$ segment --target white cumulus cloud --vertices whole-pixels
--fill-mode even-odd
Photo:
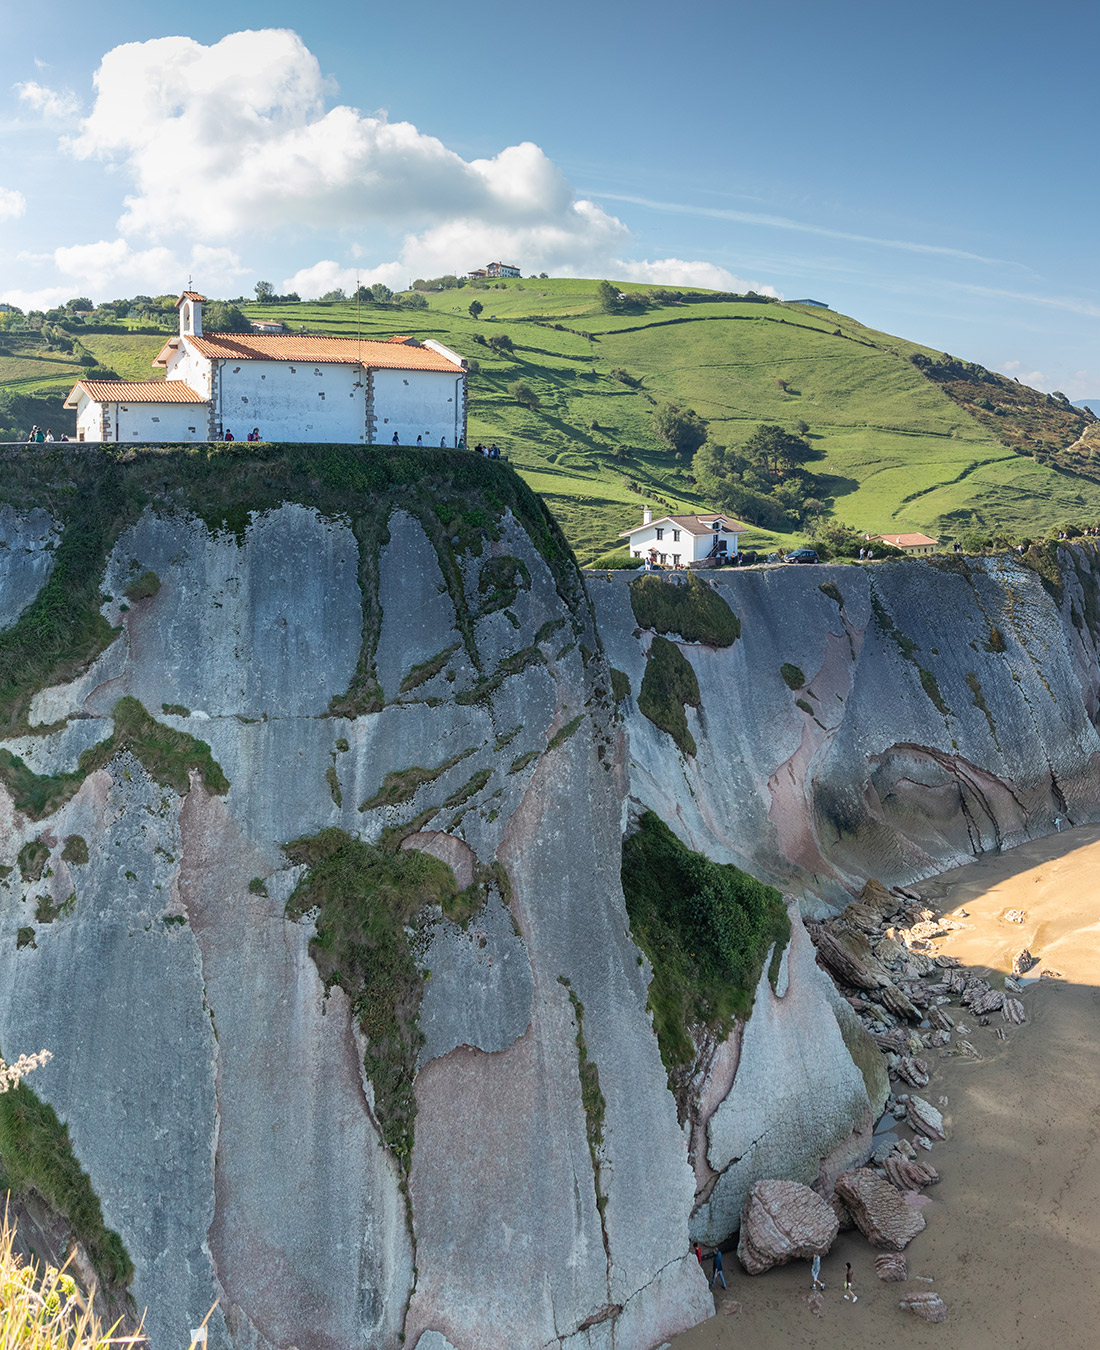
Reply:
[[[14,85],[15,91],[20,99],[48,119],[61,121],[74,119],[80,111],[80,100],[73,91],[51,89],[35,81],[28,81]]]
[[[99,157],[121,165],[134,183],[119,224],[122,234],[192,231],[207,239],[299,224],[330,228],[375,222],[414,228],[459,218],[519,229],[551,225],[583,239],[611,218],[590,203],[580,212],[574,192],[558,168],[531,142],[508,147],[492,158],[467,161],[411,124],[341,105],[325,110],[327,85],[316,59],[295,32],[274,29],[234,33],[209,46],[182,36],[121,45],[106,53],[95,76],[95,105],[68,146],[79,158]]]
[[[669,258],[655,261],[637,261],[619,260],[614,279],[659,285],[690,286],[743,293],[752,290],[758,293],[781,298],[773,286],[745,280],[716,265],[706,262]]]
[[[120,238],[57,248],[46,254],[22,254],[19,260],[34,264],[51,264],[57,279],[42,287],[22,290],[4,289],[0,298],[25,310],[50,308],[77,293],[86,293],[96,300],[139,294],[179,293],[192,275],[214,293],[237,291],[241,277],[247,273],[236,254],[228,249],[196,244],[185,256],[163,246],[134,250],[128,242]]]
[[[19,218],[26,212],[26,198],[19,190],[0,187],[0,221]]]
[[[164,239],[184,232],[207,243],[303,226],[322,231],[380,226],[405,235],[395,260],[376,269],[376,279],[400,285],[417,276],[464,270],[494,258],[515,262],[525,270],[603,274],[630,246],[630,232],[619,219],[577,194],[558,166],[530,140],[506,147],[490,157],[467,160],[412,124],[345,105],[329,106],[331,90],[315,57],[296,33],[281,28],[233,33],[208,46],[183,35],[125,44],[108,51],[95,74],[95,105],[66,145],[79,158],[100,158],[119,166],[132,184],[119,223],[120,235]],[[303,294],[348,285],[351,269],[323,259],[286,280]],[[669,259],[669,263],[637,264],[659,280],[690,279],[695,285],[722,270]]]

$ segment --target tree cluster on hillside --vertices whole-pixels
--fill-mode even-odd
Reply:
[[[741,446],[728,448],[711,441],[703,443],[693,458],[692,471],[700,491],[713,505],[762,528],[788,532],[818,518],[827,508],[822,484],[805,466],[821,454],[803,437],[774,424],[760,424]]]
[[[468,283],[468,279],[451,274],[447,274],[440,277],[427,279],[418,278],[413,281],[411,290],[421,292],[440,291],[457,288],[464,288]]]
[[[597,285],[597,302],[602,312],[615,315],[641,313],[649,306],[649,295],[645,292],[624,292],[607,280],[601,280]]]
[[[684,408],[672,401],[658,406],[653,415],[653,429],[660,440],[669,448],[681,455],[692,455],[707,439],[707,425],[694,410]]]
[[[211,301],[204,307],[203,324],[205,330],[212,332],[250,332],[250,322],[243,312],[236,305],[222,301]]]
[[[264,279],[256,283],[254,288],[256,301],[263,303],[280,304],[299,303],[301,298],[298,292],[290,292],[282,295],[276,293],[272,284]]]

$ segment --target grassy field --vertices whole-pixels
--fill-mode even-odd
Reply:
[[[404,310],[345,302],[246,306],[246,313],[281,319],[292,329],[374,339],[404,333],[419,338],[436,337],[480,365],[470,379],[469,442],[495,441],[532,487],[545,497],[582,562],[616,546],[618,532],[640,521],[642,505],[685,512],[709,508],[683,476],[691,467],[662,447],[652,429],[653,409],[667,400],[691,406],[707,422],[712,440],[735,446],[763,420],[793,429],[803,421],[822,457],[815,465],[838,518],[865,531],[920,530],[948,539],[974,522],[991,531],[1023,533],[1100,520],[1100,483],[1014,451],[909,360],[925,348],[867,328],[851,318],[813,307],[733,301],[651,304],[640,313],[609,315],[598,309],[595,281],[529,279],[431,293],[425,309]],[[81,339],[101,364],[128,379],[154,378],[151,363],[163,341],[157,336],[88,334]],[[39,359],[0,358],[0,388],[55,391],[80,376],[78,365],[51,353]],[[518,379],[530,386],[539,402],[533,410],[518,403],[508,389]],[[745,546],[794,542],[794,537],[753,532]],[[501,333],[514,343],[512,352],[497,353],[484,344]],[[485,308],[476,321],[467,312],[475,298]]]

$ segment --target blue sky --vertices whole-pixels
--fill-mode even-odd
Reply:
[[[529,271],[769,290],[787,298],[816,297],[860,320],[1079,398],[1100,397],[1100,277],[1097,272],[1097,83],[1092,75],[1100,32],[1100,10],[1061,3],[1036,12],[1019,4],[744,3],[680,5],[564,0],[552,6],[438,3],[194,1],[170,19],[162,7],[117,0],[108,7],[46,0],[5,14],[6,85],[0,89],[0,296],[29,308],[88,293],[93,299],[180,289],[188,280],[211,295],[248,294],[259,277],[312,295],[360,276],[394,285],[504,257]]]

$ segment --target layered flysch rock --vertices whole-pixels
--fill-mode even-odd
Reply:
[[[1100,559],[1087,543],[1045,559],[1043,575],[1010,558],[911,560],[868,566],[783,567],[703,575],[740,619],[740,638],[726,648],[676,641],[699,680],[700,707],[685,710],[698,753],[687,757],[636,708],[651,632],[640,627],[631,607],[629,573],[589,582],[610,664],[628,674],[634,696],[625,703],[630,745],[630,792],[675,827],[686,843],[716,860],[735,862],[786,890],[804,894],[811,908],[846,904],[869,877],[900,885],[1053,830],[1055,817],[1078,823],[1100,817],[1100,741],[1095,724],[1100,698]]]
[[[132,1290],[155,1350],[181,1345],[216,1301],[209,1341],[219,1347],[454,1345],[456,1350],[525,1344],[652,1346],[710,1313],[705,1281],[687,1247],[693,1180],[646,1006],[646,972],[630,939],[620,883],[621,785],[608,681],[578,576],[568,592],[510,514],[481,550],[455,551],[458,582],[445,580],[435,548],[415,518],[397,510],[378,560],[378,596],[361,591],[361,543],[346,521],[289,503],[254,517],[237,537],[178,511],[146,512],[118,540],[106,565],[104,615],[122,631],[83,674],[34,696],[30,731],[7,744],[38,775],[74,771],[80,752],[109,738],[120,698],[138,699],[151,718],[205,742],[229,785],[220,795],[193,771],[186,793],[155,780],[139,752],[119,747],[62,805],[33,821],[0,789],[0,861],[13,868],[0,889],[0,1050],[49,1047],[54,1058],[33,1085],[68,1124],[75,1152],[137,1268]],[[281,845],[335,826],[370,843],[388,828],[450,864],[460,885],[480,876],[489,896],[464,927],[441,916],[421,928],[417,957],[425,974],[413,1155],[402,1161],[383,1142],[357,1020],[340,986],[327,987],[311,955],[312,918],[288,919],[286,903],[302,873]],[[54,535],[48,519],[3,515],[0,524],[21,546],[4,553],[2,611],[9,624],[48,576]],[[357,674],[366,607],[380,605],[377,711],[331,715]],[[38,881],[23,878],[16,856],[38,838],[49,854]],[[395,805],[380,792],[389,774],[428,771]],[[582,1091],[580,1041],[599,1078],[600,1118]],[[87,842],[88,861],[61,858],[73,835]],[[491,604],[502,576],[515,584],[507,603]],[[152,572],[160,586],[132,587],[134,577]]]
[[[951,573],[919,563],[722,576],[717,585],[742,622],[731,648],[678,642],[699,679],[701,708],[686,711],[698,753],[687,757],[626,698],[617,721],[601,642],[638,694],[652,634],[639,629],[622,579],[592,585],[600,632],[572,565],[537,548],[519,520],[498,505],[426,518],[383,502],[381,522],[290,501],[245,516],[234,531],[207,527],[166,484],[156,510],[135,511],[102,562],[103,616],[119,635],[53,687],[37,689],[0,765],[0,1008],[0,1052],[53,1051],[33,1085],[68,1125],[75,1153],[136,1266],[133,1291],[155,1350],[178,1346],[216,1301],[210,1343],[220,1349],[410,1345],[437,1350],[524,1345],[648,1350],[713,1308],[688,1239],[726,1240],[754,1181],[777,1176],[830,1190],[838,1174],[868,1159],[871,1125],[889,1090],[883,1059],[820,965],[797,909],[774,987],[765,961],[751,1017],[702,1057],[691,1089],[674,1100],[646,1006],[650,969],[631,939],[619,874],[625,797],[657,811],[692,848],[775,882],[812,914],[847,904],[871,874],[895,885],[1048,829],[1052,820],[1100,817],[1094,623],[1100,613],[1091,554],[1067,555],[1058,597],[1025,568],[992,562]],[[287,906],[306,870],[283,847],[335,827],[355,841],[418,850],[444,862],[477,902],[455,921],[436,911],[419,921],[413,952],[424,982],[414,1033],[412,1149],[393,1148],[361,1014],[311,946],[317,919]],[[43,511],[0,511],[0,624],[10,627],[59,565],[65,529]],[[181,779],[134,730],[137,713],[179,733],[194,752]],[[851,938],[876,999],[904,997],[887,973],[897,954]],[[852,934],[876,931],[875,916],[852,906]]]

